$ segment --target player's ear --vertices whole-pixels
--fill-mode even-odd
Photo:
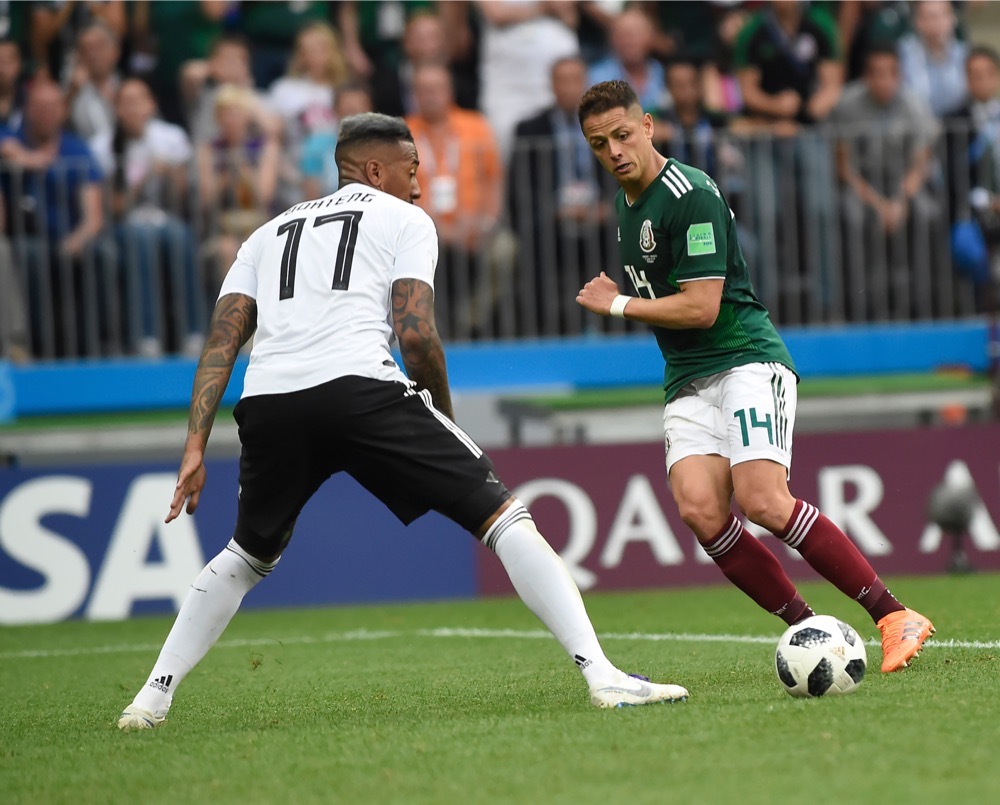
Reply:
[[[652,139],[654,128],[653,118],[650,113],[644,113],[642,120],[643,130],[647,138]]]
[[[383,186],[385,175],[385,166],[378,160],[370,159],[365,162],[364,167],[365,174],[371,186],[381,190]]]

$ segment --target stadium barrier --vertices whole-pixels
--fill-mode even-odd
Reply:
[[[755,287],[777,323],[785,328],[957,320],[985,311],[990,246],[1000,228],[975,206],[991,188],[978,188],[975,168],[984,146],[967,128],[955,123],[936,133],[899,132],[892,128],[815,129],[795,139],[701,132],[696,144],[679,135],[662,146],[667,153],[709,170],[730,203]],[[159,187],[158,194],[122,207],[121,174],[112,171],[101,183],[105,227],[83,252],[70,256],[63,247],[63,235],[81,219],[79,184],[88,169],[79,163],[57,163],[45,178],[0,161],[0,182],[6,214],[0,244],[0,283],[6,289],[0,302],[0,341],[9,338],[13,298],[28,312],[30,349],[37,358],[195,352],[211,304],[239,241],[268,215],[301,198],[301,190],[284,180],[271,207],[254,202],[253,193],[205,193],[193,163],[183,187]],[[594,317],[575,304],[577,289],[603,269],[619,276],[613,179],[591,162],[573,163],[567,142],[534,139],[518,141],[506,170],[504,211],[498,223],[438,213],[439,228],[453,233],[444,241],[437,283],[438,322],[449,342],[492,341],[587,335],[597,338],[641,331],[636,323]],[[836,177],[836,146],[850,144],[871,183],[889,191],[919,141],[934,144],[928,177],[898,232],[888,234]]]
[[[174,489],[175,466],[132,464],[0,471],[0,624],[51,622],[72,618],[105,620],[176,609],[205,560],[218,552],[229,538],[236,512],[237,461],[209,462],[207,490],[196,513],[164,526],[163,517]],[[885,575],[944,572],[950,563],[954,539],[926,521],[927,498],[947,473],[970,479],[981,497],[963,545],[973,568],[1000,570],[1000,490],[998,484],[1000,425],[979,425],[960,428],[797,436],[792,488],[840,524]],[[723,583],[721,575],[681,522],[665,484],[661,444],[621,446],[570,446],[500,450],[490,453],[507,485],[530,507],[542,532],[563,555],[581,588],[591,591]],[[496,557],[449,521],[432,512],[405,529],[382,505],[343,473],[331,479],[302,511],[292,543],[275,572],[246,598],[248,608],[452,599],[512,592]],[[796,554],[770,537],[763,537],[795,579],[816,578]]]
[[[542,389],[551,390],[620,385],[654,385],[662,382],[662,359],[650,334],[646,333],[595,338],[571,337],[484,343],[449,344],[446,351],[451,385],[456,391],[510,393]],[[0,422],[19,416],[187,408],[196,363],[192,358],[169,357],[157,360],[127,359],[46,362],[27,366],[11,366],[0,361]],[[786,329],[782,332],[802,377],[856,376],[929,371],[957,367],[980,373],[989,365],[990,331],[985,320],[978,318],[964,321]],[[233,406],[240,396],[247,359],[240,356],[222,402]]]

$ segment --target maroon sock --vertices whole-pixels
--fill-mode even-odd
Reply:
[[[732,515],[725,526],[703,547],[729,580],[765,610],[780,617],[789,625],[815,614],[802,598],[774,555],[754,537],[748,533],[738,519]]]
[[[886,615],[904,608],[887,589],[870,564],[847,535],[815,507],[801,500],[797,500],[789,521],[777,537],[799,552],[812,567],[847,596],[859,602],[876,622]]]

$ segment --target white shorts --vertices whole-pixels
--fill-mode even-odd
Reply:
[[[767,459],[777,462],[790,470],[792,439],[797,399],[796,376],[789,368],[777,363],[755,363],[741,366],[695,380],[683,387],[680,393],[664,408],[664,425],[667,473],[679,459],[694,455],[720,455],[730,460],[730,466],[750,460]]]

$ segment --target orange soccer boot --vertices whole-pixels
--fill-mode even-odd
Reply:
[[[926,639],[936,631],[929,619],[915,611],[908,608],[900,611],[893,612],[879,620],[877,625],[882,635],[883,660],[881,668],[882,673],[898,671],[908,666],[919,653]]]

